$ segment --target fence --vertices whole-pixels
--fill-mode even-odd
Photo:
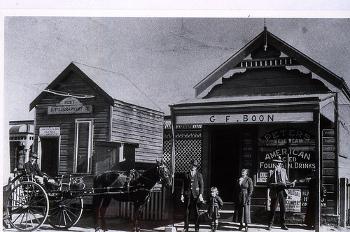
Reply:
[[[21,203],[21,196],[21,191],[18,187],[14,192],[13,189],[16,185],[20,183],[20,181],[18,180],[12,183],[13,184],[10,183],[11,179],[9,179],[9,183],[7,185],[3,186],[3,224],[6,228],[10,228],[9,220],[10,215],[7,214],[7,207],[10,206],[19,206]],[[7,202],[9,198],[12,199],[8,202]],[[11,192],[13,194],[10,196]]]
[[[169,213],[166,206],[166,200],[167,194],[166,190],[159,187],[155,187],[150,193],[150,197],[144,208],[142,212],[142,217],[141,215],[142,220],[148,220],[157,221],[170,219],[168,217]],[[131,202],[121,202],[112,200],[106,212],[106,217],[114,217],[129,218],[133,218],[134,214],[133,203]]]
[[[340,197],[339,195],[340,203],[340,226],[344,227],[348,225],[350,225],[350,180],[346,178],[340,178],[340,189],[339,187],[340,193],[339,191]]]

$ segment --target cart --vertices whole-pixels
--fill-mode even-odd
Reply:
[[[85,186],[82,180],[82,177],[77,177],[70,175],[63,175],[55,178],[56,182],[55,184],[45,181],[41,184],[35,176],[19,173],[9,184],[9,193],[7,199],[4,199],[6,210],[4,218],[12,227],[20,231],[32,231],[37,229],[46,221],[53,227],[57,229],[67,229],[75,225],[79,220],[83,211],[83,198]]]

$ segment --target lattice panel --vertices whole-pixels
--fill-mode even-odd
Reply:
[[[192,159],[196,159],[198,162],[200,166],[201,162],[201,140],[199,139],[189,139],[187,140],[176,140],[176,152],[175,161],[176,163],[175,168],[176,172],[186,172],[190,170],[191,162]]]
[[[191,160],[196,159],[200,165],[201,163],[202,140],[200,131],[180,131],[182,132],[177,132],[176,137],[176,141],[175,172],[185,172],[189,171],[191,164]],[[170,169],[171,154],[172,146],[171,135],[167,134],[168,135],[164,135],[164,139],[163,148],[164,154],[163,159],[167,164]]]
[[[171,157],[172,147],[171,134],[167,139],[164,139],[163,144],[163,160],[169,169],[170,171],[171,169]],[[165,134],[164,137],[165,138]]]

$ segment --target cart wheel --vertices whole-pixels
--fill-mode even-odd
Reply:
[[[45,221],[48,215],[48,208],[49,204],[48,197],[44,188],[40,185],[34,182],[29,181],[25,181],[15,186],[12,190],[10,194],[7,199],[7,214],[10,225],[20,231],[32,231],[38,229]]]
[[[83,210],[83,199],[81,198],[71,198],[67,199],[63,199],[62,201],[50,201],[50,208],[49,212],[48,221],[50,225],[57,229],[67,229],[75,225],[79,220],[82,214]]]

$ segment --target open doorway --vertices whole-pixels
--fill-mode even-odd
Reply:
[[[59,157],[59,137],[52,137],[48,138],[42,138],[40,139],[41,143],[41,170],[50,176],[56,176],[58,175]]]
[[[228,126],[220,126],[213,128],[212,132],[211,151],[211,186],[215,186],[220,190],[220,195],[225,202],[233,202],[235,197],[235,181],[239,178],[240,162],[240,137],[239,132],[236,127]]]

